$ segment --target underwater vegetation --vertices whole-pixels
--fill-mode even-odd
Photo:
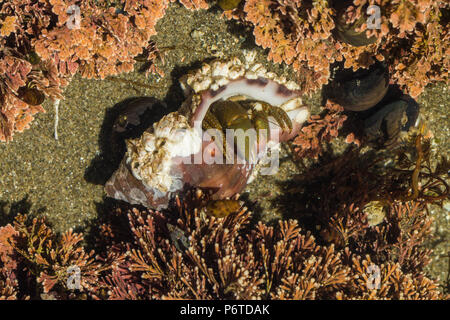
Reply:
[[[392,81],[415,99],[431,81],[448,80],[448,70],[450,62],[448,16],[449,4],[444,1],[419,0],[397,1],[372,0],[356,1],[300,1],[292,2],[268,0],[219,1],[217,5],[225,10],[225,15],[252,27],[256,44],[269,49],[268,59],[278,63],[283,62],[292,66],[298,73],[297,81],[305,93],[312,92],[328,82],[331,64],[336,61],[343,61],[346,68],[366,68],[377,61],[384,61],[388,67]],[[10,141],[15,132],[21,132],[28,128],[36,113],[45,112],[41,105],[44,98],[63,99],[62,91],[76,72],[87,78],[103,79],[108,76],[133,70],[136,60],[144,53],[150,63],[158,56],[150,37],[156,34],[155,26],[172,0],[114,1],[82,1],[76,10],[71,7],[74,3],[68,0],[13,0],[0,3],[0,141]],[[368,5],[378,5],[381,11],[379,28],[367,28],[367,12]],[[204,0],[179,0],[185,7],[193,10],[210,8],[211,4]],[[154,65],[151,71],[158,72]]]
[[[170,0],[118,1],[83,1],[79,3],[67,0],[13,0],[0,3],[0,141],[10,141],[15,132],[21,132],[28,128],[35,114],[44,111],[41,105],[44,96],[53,100],[63,98],[62,91],[76,72],[85,78],[105,79],[105,77],[133,70],[135,58],[146,50],[152,52],[150,37],[156,33],[155,27],[158,20],[163,17]],[[208,7],[204,0],[182,0],[183,5],[190,9],[203,9]]]
[[[219,207],[206,206],[213,214],[203,212],[202,193],[194,190],[183,194],[183,199],[177,197],[168,209],[160,212],[119,203],[112,206],[96,222],[89,239],[89,250],[85,243],[86,237],[70,230],[61,235],[55,234],[44,219],[18,215],[13,223],[0,228],[0,298],[5,299],[280,299],[446,299],[448,291],[426,275],[424,269],[430,262],[430,250],[422,246],[431,235],[432,218],[427,207],[430,203],[440,204],[449,197],[450,189],[445,177],[450,169],[450,163],[444,157],[434,167],[430,163],[430,140],[423,128],[410,133],[393,154],[374,150],[364,155],[356,146],[335,157],[321,157],[320,163],[285,184],[286,216],[274,226],[254,221],[251,212],[239,202],[221,203],[227,212],[223,215],[213,212]],[[77,267],[81,275],[77,288],[69,287],[68,278],[73,270]],[[378,270],[379,280],[371,281],[373,270]]]
[[[336,61],[343,61],[346,68],[366,68],[377,61],[384,61],[388,67],[394,83],[398,84],[406,93],[416,98],[430,81],[441,80],[448,81],[449,59],[450,49],[448,45],[449,38],[448,13],[449,3],[444,1],[409,0],[405,1],[369,0],[342,1],[322,0],[316,1],[304,0],[300,1],[246,0],[237,8],[226,13],[229,18],[236,19],[252,26],[256,44],[269,49],[268,59],[278,63],[283,62],[293,66],[299,76],[298,80],[305,92],[311,92],[327,83],[330,76],[330,64]],[[379,21],[373,11],[367,10],[374,5],[380,9]]]
[[[344,122],[348,117],[343,113],[344,109],[343,107],[328,100],[325,105],[321,114],[319,115],[311,115],[306,124],[302,127],[301,132],[297,135],[293,141],[294,149],[297,156],[299,158],[307,157],[316,158],[323,152],[323,143],[329,142],[338,136],[339,129],[342,128]],[[355,135],[351,133],[347,139],[348,143],[354,142],[350,139]]]
[[[179,78],[185,99],[180,109],[165,116],[138,137],[127,140],[127,153],[105,188],[107,195],[116,200],[84,235],[72,230],[57,235],[45,218],[17,214],[13,222],[0,227],[0,299],[448,299],[448,288],[426,274],[432,253],[423,244],[433,236],[430,204],[442,206],[450,197],[450,160],[432,153],[429,130],[418,120],[419,106],[414,100],[431,81],[448,81],[449,53],[448,2],[421,0],[290,1],[256,0],[225,1],[179,0],[189,10],[207,9],[216,4],[225,11],[224,16],[248,27],[259,46],[267,49],[269,61],[291,65],[297,78],[288,80],[247,59],[210,60]],[[72,0],[14,0],[0,4],[0,141],[11,141],[15,133],[27,129],[47,98],[57,102],[73,76],[101,79],[133,70],[136,61],[145,58],[151,67],[146,72],[161,72],[151,63],[158,58],[158,48],[151,39],[171,0],[80,1],[80,20],[73,20]],[[228,128],[268,130],[268,138],[257,134],[257,151],[275,139],[286,143],[303,173],[281,183],[284,193],[277,198],[285,214],[274,226],[258,221],[239,194],[254,177],[254,166],[190,164],[171,162],[178,157],[192,157],[203,142],[197,142],[192,122],[199,120],[203,129],[215,129],[222,133]],[[149,97],[136,98],[113,125],[113,134],[119,136],[140,123],[140,116],[162,101]],[[312,115],[300,98],[325,86],[321,113]],[[382,9],[380,28],[371,29],[367,27],[368,5],[377,5]],[[249,145],[233,148],[231,157],[250,160]],[[345,150],[339,154],[330,153],[330,145],[344,135]],[[226,155],[229,141],[218,139],[207,143]],[[173,152],[181,147],[192,146],[187,154]]]
[[[388,208],[382,224],[367,228],[366,213],[355,206],[342,208],[338,226],[343,226],[344,240],[335,238],[336,244],[301,228],[297,220],[280,221],[277,227],[251,223],[252,214],[244,207],[223,219],[200,215],[199,211],[191,207],[187,196],[184,202],[177,199],[175,209],[162,213],[134,208],[114,210],[115,224],[111,222],[100,225],[95,252],[87,252],[82,245],[83,235],[69,231],[61,236],[55,235],[43,219],[28,219],[24,216],[18,216],[13,224],[0,228],[0,299],[310,299],[443,299],[437,283],[425,276],[423,269],[430,261],[428,250],[420,247],[430,231],[431,218],[420,201],[393,203]],[[69,268],[78,267],[82,276],[76,290],[68,287]],[[380,288],[368,285],[371,268],[376,265],[380,270]]]

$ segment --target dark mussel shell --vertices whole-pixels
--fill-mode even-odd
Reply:
[[[407,132],[411,127],[415,126],[419,113],[419,106],[415,100],[406,95],[402,95],[395,99],[384,101],[377,106],[372,114],[364,120],[364,134],[369,143],[375,147],[382,148],[390,148],[395,146],[402,131]]]
[[[370,109],[382,100],[388,90],[389,84],[389,78],[387,69],[382,62],[377,62],[367,69],[359,69],[355,72],[350,69],[345,69],[339,68],[334,73],[333,78],[325,90],[325,94],[328,98],[344,107],[345,110],[352,111],[364,111]]]
[[[378,39],[374,36],[367,38],[366,31],[358,32],[355,30],[359,28],[367,21],[368,17],[365,11],[359,19],[352,23],[348,24],[345,20],[345,11],[349,5],[353,5],[353,1],[334,1],[337,3],[334,6],[337,12],[335,20],[335,28],[333,32],[334,37],[339,40],[353,46],[363,46],[375,43]]]

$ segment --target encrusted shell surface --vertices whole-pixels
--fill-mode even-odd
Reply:
[[[364,123],[364,134],[371,144],[377,147],[386,147],[384,148],[394,147],[402,132],[406,133],[410,128],[415,126],[418,118],[419,110],[419,105],[412,98],[405,96],[401,96],[401,97],[393,101],[381,105],[379,109],[377,108],[376,112],[366,119]]]
[[[238,94],[265,101],[274,106],[280,106],[294,98],[299,98],[300,92],[300,88],[296,83],[267,70],[261,63],[254,63],[255,56],[253,52],[246,52],[244,62],[237,58],[225,61],[221,60],[214,61],[209,64],[205,64],[198,70],[188,73],[180,78],[180,84],[184,92],[186,99],[179,111],[191,118],[191,122],[196,121],[202,121],[210,104],[221,99],[225,100]],[[301,105],[301,100],[299,100],[297,105]]]

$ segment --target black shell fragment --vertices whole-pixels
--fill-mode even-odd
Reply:
[[[419,105],[412,99],[406,96],[381,106],[378,110],[364,121],[364,134],[372,146],[388,148],[395,146],[401,132],[406,132],[415,125],[419,111]]]
[[[327,94],[330,99],[344,107],[345,110],[352,111],[364,111],[369,109],[381,101],[387,92],[389,85],[389,79],[387,70],[382,63],[378,62],[367,69],[358,69],[355,73],[350,69],[341,69],[335,72],[334,78],[327,89]]]
[[[19,88],[17,93],[19,98],[28,104],[34,106],[39,105],[43,103],[45,99],[45,95],[42,92],[35,88],[31,88],[27,86],[26,86]]]

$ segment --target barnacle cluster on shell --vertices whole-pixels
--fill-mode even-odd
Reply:
[[[186,157],[200,151],[202,139],[198,131],[190,127],[186,117],[178,113],[174,112],[165,116],[153,126],[152,132],[145,131],[139,139],[127,140],[127,151],[126,163],[129,167],[131,172],[135,178],[143,182],[144,186],[152,186],[163,193],[174,191],[182,188],[181,176],[171,174],[171,159],[178,157]]]
[[[229,60],[216,60],[209,63],[204,63],[199,70],[195,70],[181,77],[179,81],[186,98],[180,110],[189,117],[193,115],[192,121],[202,120],[208,108],[201,108],[201,113],[198,108],[205,104],[209,105],[216,101],[221,99],[225,100],[233,96],[241,95],[251,97],[257,96],[261,100],[265,101],[274,106],[281,106],[287,111],[295,109],[302,103],[299,94],[300,87],[294,82],[267,70],[262,64],[254,62],[255,57],[255,53],[250,51],[245,53],[244,63],[238,58],[233,58]],[[298,100],[292,100],[294,96]]]

